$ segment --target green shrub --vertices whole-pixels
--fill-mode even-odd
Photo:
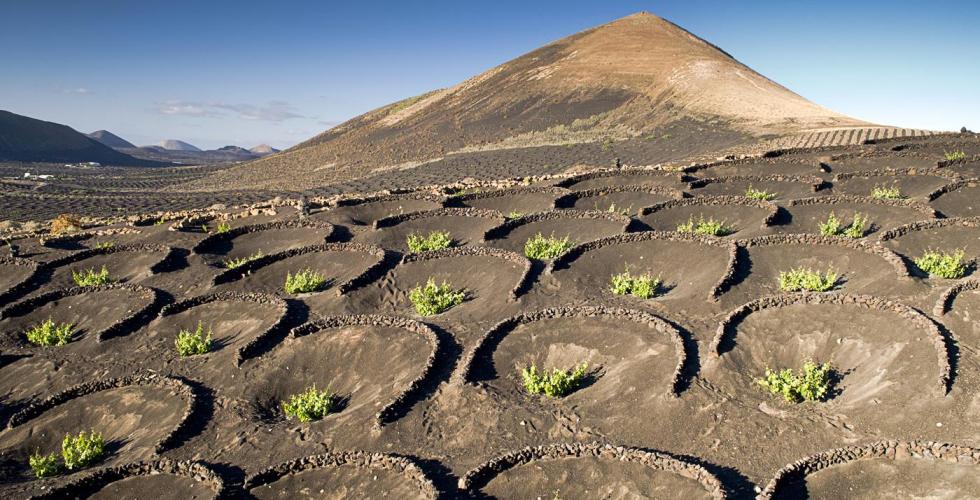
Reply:
[[[944,152],[944,156],[947,161],[954,161],[966,159],[967,156],[965,152],[961,151],[954,151],[952,152]]]
[[[907,197],[902,194],[900,188],[896,186],[889,187],[885,186],[875,186],[872,190],[871,194],[872,198],[879,199],[904,199]]]
[[[836,236],[841,234],[844,228],[842,220],[836,217],[835,213],[832,212],[826,222],[819,224],[821,234],[825,236]]]
[[[844,231],[843,235],[850,238],[855,239],[864,237],[867,231],[868,220],[867,217],[859,213],[856,213],[852,222]]]
[[[83,431],[76,436],[66,435],[62,444],[62,455],[65,467],[69,470],[73,470],[84,467],[101,459],[105,454],[105,445],[103,436],[99,433],[93,431],[87,434]]]
[[[410,251],[414,253],[444,249],[449,247],[452,243],[451,234],[446,231],[433,231],[425,236],[413,233],[407,237],[407,245]]]
[[[412,303],[417,313],[423,316],[428,316],[441,313],[463,302],[465,298],[465,291],[453,289],[448,283],[444,282],[440,285],[436,285],[434,279],[430,278],[424,286],[418,286],[409,292],[409,299]]]
[[[553,259],[557,257],[574,246],[569,237],[557,238],[553,234],[549,237],[544,237],[540,232],[526,242],[524,248],[524,252],[526,256],[533,259],[546,260]]]
[[[845,226],[843,220],[839,218],[832,212],[826,222],[820,224],[820,231],[823,236],[845,236],[851,238],[860,238],[865,235],[867,228],[867,217],[859,213],[855,214],[854,219],[850,225]]]
[[[71,323],[57,324],[50,318],[39,324],[32,327],[26,332],[26,337],[29,342],[41,346],[60,346],[65,345],[71,341],[74,333],[74,328]]]
[[[562,370],[555,367],[551,373],[539,373],[534,365],[524,369],[521,372],[524,388],[531,394],[544,394],[550,397],[562,397],[572,392],[579,387],[585,378],[588,364],[584,362],[572,370]]]
[[[951,253],[941,252],[934,250],[927,250],[924,255],[914,261],[917,267],[932,276],[937,276],[948,279],[957,279],[963,277],[966,273],[966,265],[963,261],[965,253],[961,250]]]
[[[230,232],[232,228],[231,227],[230,223],[224,221],[217,224],[216,231],[215,229],[216,234],[221,234]]]
[[[800,374],[794,374],[793,369],[784,369],[778,372],[767,369],[764,378],[758,380],[759,384],[766,388],[773,394],[781,394],[786,401],[797,403],[803,401],[819,401],[825,399],[829,394],[832,383],[832,368],[829,363],[818,365],[811,361],[806,361]]]
[[[762,190],[757,190],[751,186],[746,190],[745,196],[748,198],[761,201],[768,201],[773,199],[778,195],[775,193]]]
[[[29,458],[29,465],[37,478],[42,478],[54,476],[58,473],[60,468],[57,462],[57,455],[53,453],[46,455],[41,454],[39,450],[36,450]]]
[[[517,211],[512,211],[505,216],[508,219],[516,219],[522,217],[527,214]]]
[[[614,294],[619,295],[631,295],[643,299],[651,298],[659,293],[661,284],[661,280],[659,277],[655,278],[649,274],[645,274],[638,276],[631,275],[628,268],[622,273],[612,276],[611,281],[611,289]]]
[[[705,219],[702,214],[696,221],[692,215],[687,222],[677,226],[677,232],[716,236],[725,236],[733,233],[734,229],[730,226],[726,225],[724,221],[718,221],[713,218]]]
[[[258,251],[246,257],[242,257],[235,259],[228,259],[223,261],[223,265],[228,269],[235,269],[244,265],[248,263],[256,260],[264,256],[263,252]]]
[[[96,244],[93,248],[97,250],[105,250],[113,248],[115,246],[113,242],[98,242],[100,243],[96,243]]]
[[[828,270],[825,274],[801,267],[785,272],[781,272],[779,278],[779,285],[780,289],[787,292],[807,291],[824,292],[832,289],[837,285],[838,276],[835,272]]]
[[[111,283],[107,267],[104,264],[98,272],[93,269],[86,270],[79,272],[72,269],[72,276],[73,280],[78,286],[82,287],[97,286]]]
[[[305,391],[301,393],[290,396],[289,400],[281,402],[284,413],[289,417],[295,418],[301,422],[308,422],[321,419],[333,410],[336,402],[335,396],[329,389],[322,391],[318,391],[314,385]]]
[[[326,285],[326,278],[322,275],[309,269],[305,269],[294,274],[288,273],[286,279],[284,286],[285,292],[290,294],[307,293],[319,290]]]
[[[192,332],[185,329],[181,329],[176,337],[175,344],[178,354],[182,357],[204,354],[209,353],[213,345],[211,328],[209,327],[205,336],[202,322],[199,321],[196,330]]]

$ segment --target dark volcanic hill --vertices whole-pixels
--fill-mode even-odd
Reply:
[[[108,147],[92,138],[64,125],[40,120],[0,110],[0,160],[36,162],[96,162],[107,165],[126,165],[135,166],[156,164],[137,159]]]
[[[640,13],[561,39],[445,90],[438,90],[370,111],[279,154],[226,171],[195,183],[200,188],[229,185],[286,189],[306,188],[362,177],[380,169],[402,168],[458,152],[621,140],[643,136],[672,123],[693,123],[706,140],[704,153],[712,151],[711,136],[735,133],[750,138],[824,128],[858,126],[867,124],[820,107],[750,69],[716,47],[673,24],[651,14]]]
[[[236,146],[227,146],[214,150],[189,150],[167,149],[157,145],[134,148],[121,148],[120,151],[135,157],[150,160],[183,165],[204,165],[241,162],[259,158],[263,155],[253,153],[246,149]]]
[[[124,148],[135,148],[135,145],[108,131],[104,130],[99,130],[86,135],[113,149]]]
[[[242,162],[257,159],[267,154],[232,145],[225,146],[214,150],[202,150],[191,144],[177,140],[166,140],[154,145],[138,147],[114,134],[105,130],[100,130],[87,135],[103,144],[123,153],[138,159],[165,163],[173,165],[203,165]]]

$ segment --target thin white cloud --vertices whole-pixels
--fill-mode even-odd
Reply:
[[[240,118],[252,120],[279,122],[294,118],[304,118],[304,116],[295,112],[295,108],[283,101],[272,101],[264,106],[258,106],[247,104],[227,104],[221,103],[212,105],[215,107],[236,113]]]
[[[295,108],[283,101],[272,101],[265,105],[222,103],[209,103],[190,101],[169,100],[158,104],[154,111],[166,115],[177,115],[193,117],[203,117],[226,116],[230,113],[238,118],[248,120],[278,122],[296,118],[304,118],[306,117],[296,112]]]
[[[222,114],[209,109],[209,105],[202,103],[172,100],[159,103],[155,109],[158,113],[166,115],[174,115],[196,117],[220,116]]]
[[[61,89],[61,93],[65,94],[82,95],[87,95],[95,93],[92,90],[85,87],[77,87],[73,88],[65,88]]]

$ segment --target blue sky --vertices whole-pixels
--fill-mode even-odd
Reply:
[[[818,103],[853,116],[880,123],[930,129],[980,128],[980,1],[826,1],[818,2],[644,1],[378,1],[342,2],[248,1],[0,0],[0,109],[70,125],[83,132],[106,128],[139,145],[177,138],[208,148],[231,144],[249,147],[266,142],[278,147],[289,146],[370,109],[433,89],[448,86],[563,36],[642,10],[658,14],[719,46],[750,67]]]

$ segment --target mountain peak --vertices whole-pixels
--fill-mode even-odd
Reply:
[[[112,148],[136,148],[135,145],[106,130],[99,130],[86,135],[105,145]]]
[[[167,150],[180,151],[191,151],[198,152],[202,150],[199,148],[186,142],[178,140],[165,140],[158,143],[157,142],[157,146]]]
[[[281,150],[274,148],[267,144],[261,144],[254,147],[249,150],[249,151],[255,154],[264,155],[277,153]]]
[[[673,124],[682,124],[700,136],[704,155],[717,151],[711,137],[749,141],[758,136],[790,134],[807,130],[868,125],[815,104],[749,68],[724,51],[671,22],[647,12],[640,12],[557,40],[449,88],[436,90],[370,111],[306,141],[284,152],[222,174],[237,184],[250,182],[257,187],[309,187],[361,177],[377,170],[443,158],[446,154],[632,139],[646,136]],[[286,172],[283,178],[269,178],[271,172]]]

